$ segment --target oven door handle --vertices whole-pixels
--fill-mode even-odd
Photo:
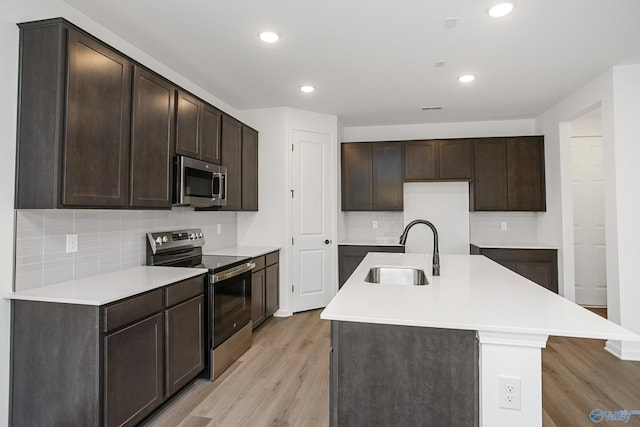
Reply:
[[[239,266],[211,275],[210,283],[214,284],[222,281],[236,276],[244,273],[251,270],[255,267],[255,262],[249,262]]]

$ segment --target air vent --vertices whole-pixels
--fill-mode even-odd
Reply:
[[[446,62],[445,60],[436,60],[434,64],[436,68],[443,68],[445,66]]]
[[[425,106],[420,108],[424,111],[441,110],[443,109],[443,106]]]

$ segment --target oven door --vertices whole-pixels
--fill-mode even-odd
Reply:
[[[217,347],[251,321],[251,271],[255,265],[254,263],[246,263],[230,272],[225,272],[210,275],[210,306],[213,310],[212,316],[213,328],[209,329],[213,331],[213,348]]]

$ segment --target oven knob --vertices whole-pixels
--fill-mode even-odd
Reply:
[[[196,235],[193,233],[192,233],[189,235],[189,239],[192,240],[196,239]]]
[[[167,236],[163,236],[162,238],[162,242],[165,243],[169,240],[168,239]]]
[[[198,235],[199,238],[203,238],[203,233],[201,232],[199,232]]]
[[[156,244],[161,245],[162,243],[162,238],[160,237],[156,237],[154,241],[155,241]]]

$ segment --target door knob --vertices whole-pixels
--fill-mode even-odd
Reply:
[[[323,242],[327,245],[331,243],[331,240],[327,239]]]

